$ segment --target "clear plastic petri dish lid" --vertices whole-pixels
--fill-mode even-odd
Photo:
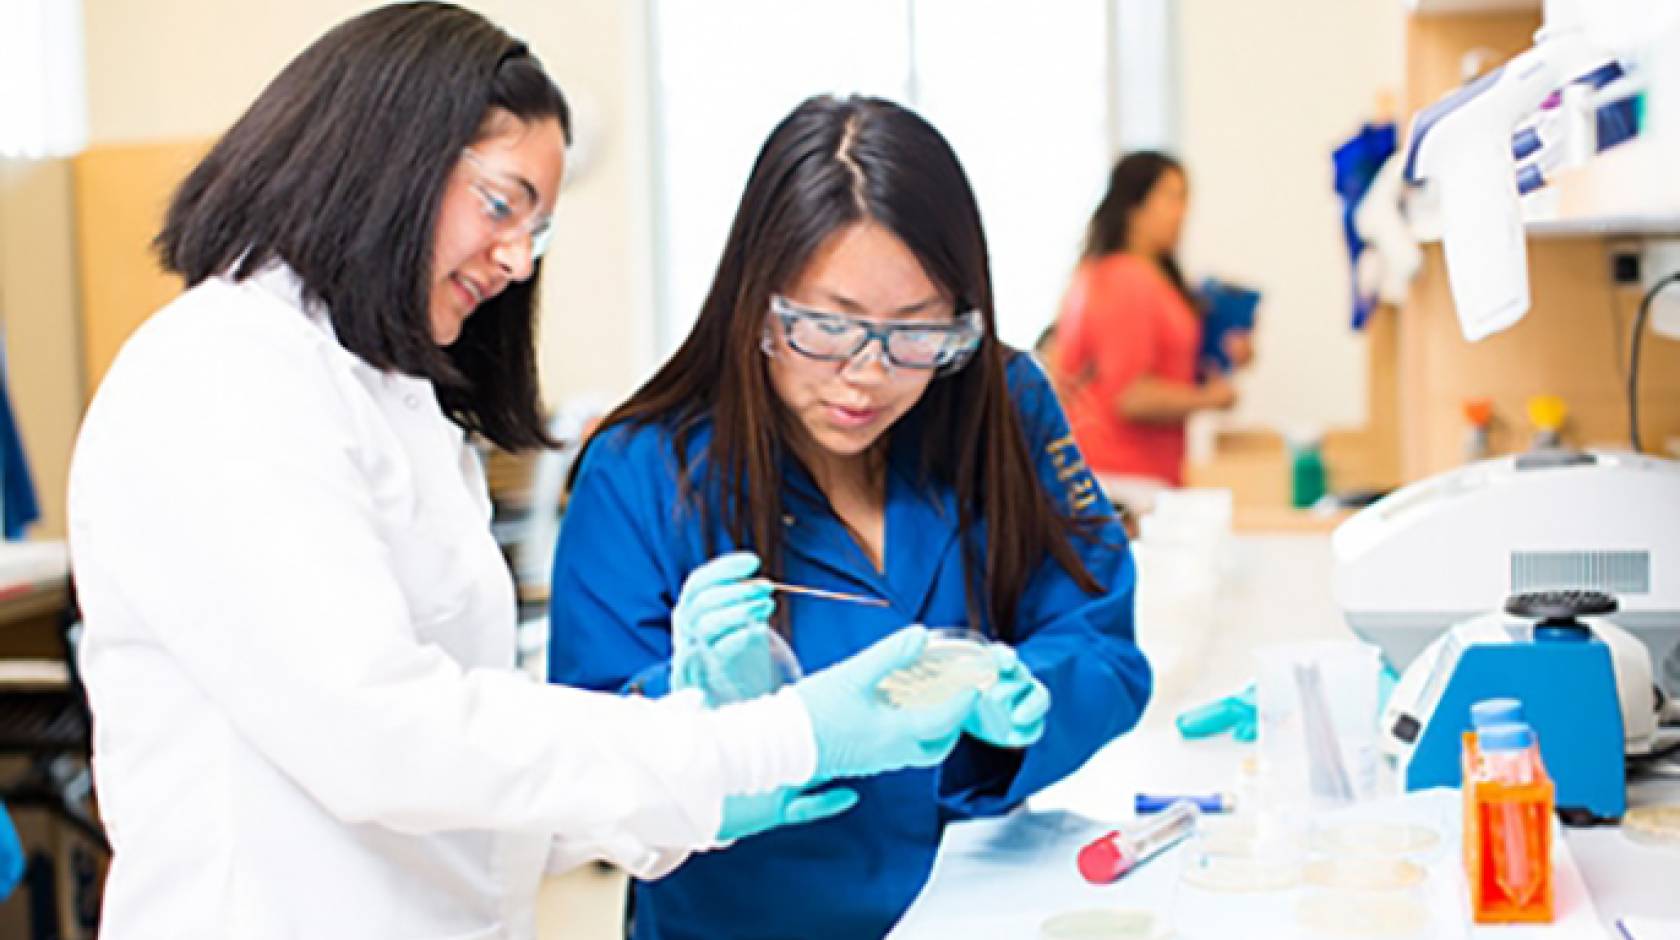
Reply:
[[[1154,915],[1148,911],[1113,908],[1094,908],[1067,912],[1048,917],[1040,927],[1039,940],[1155,940],[1163,934]]]
[[[1182,884],[1214,896],[1237,894],[1248,895],[1290,891],[1300,883],[1305,855],[1299,818],[1287,813],[1258,814],[1249,808],[1229,817],[1204,816],[1191,840],[1181,871]]]
[[[1309,844],[1313,851],[1336,857],[1380,856],[1385,857],[1414,857],[1431,855],[1444,843],[1436,828],[1415,821],[1341,820],[1314,826]]]
[[[1308,891],[1298,900],[1295,910],[1295,922],[1301,937],[1328,940],[1431,940],[1448,935],[1446,925],[1440,921],[1440,915],[1430,909],[1422,890],[1414,889],[1369,891],[1341,889]]]
[[[805,675],[797,657],[785,639],[772,629],[756,635],[745,649],[733,654],[726,675],[713,680],[707,690],[707,705],[718,706],[742,702],[770,694],[801,679]]]
[[[1375,856],[1350,856],[1350,857],[1318,859],[1307,863],[1302,870],[1302,879],[1305,884],[1315,887],[1341,891],[1379,891],[1409,888],[1423,883],[1428,874],[1420,864],[1406,859]]]
[[[963,628],[930,628],[927,643],[920,658],[912,665],[888,675],[878,685],[879,692],[891,704],[900,708],[920,708],[940,704],[968,689],[984,691],[997,681],[998,669],[991,642],[977,632]]]
[[[1648,844],[1680,847],[1680,804],[1634,807],[1624,814],[1621,825],[1625,835],[1634,840]]]

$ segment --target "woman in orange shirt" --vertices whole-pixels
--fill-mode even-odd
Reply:
[[[1156,152],[1137,152],[1120,159],[1111,172],[1107,192],[1091,217],[1082,256],[1058,317],[1054,358],[1058,383],[1076,439],[1091,469],[1123,490],[1130,484],[1145,488],[1182,485],[1185,448],[1185,419],[1198,410],[1231,408],[1237,393],[1227,377],[1216,374],[1198,382],[1197,372],[1202,326],[1201,309],[1187,288],[1175,256],[1188,199],[1188,183],[1182,167],[1174,158]],[[1231,334],[1225,343],[1232,362],[1241,366],[1252,357],[1247,334]]]

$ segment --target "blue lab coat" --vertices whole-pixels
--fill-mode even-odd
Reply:
[[[775,830],[693,858],[661,882],[636,885],[635,940],[771,940],[882,937],[909,906],[929,875],[945,822],[1002,813],[1079,767],[1100,747],[1135,724],[1151,690],[1151,670],[1133,640],[1134,565],[1121,528],[1080,456],[1048,381],[1029,357],[1015,353],[1008,367],[1009,386],[1041,478],[1062,510],[1106,517],[1093,544],[1077,537],[1073,543],[1104,591],[1087,595],[1052,558],[1043,561],[1018,605],[1015,630],[1020,658],[1048,688],[1052,701],[1043,738],[1025,751],[1002,750],[965,736],[943,766],[849,781],[862,798],[850,811],[821,822]],[[710,552],[696,510],[681,506],[671,435],[661,427],[619,428],[607,430],[587,451],[563,525],[552,582],[550,679],[575,686],[661,695],[669,691],[670,615],[687,574],[716,553],[736,547],[719,526]],[[908,624],[966,626],[964,567],[953,490],[919,483],[920,408],[914,408],[893,431],[886,491],[884,573],[877,572],[803,468],[789,460],[783,480],[786,533],[782,578],[792,583],[887,598],[889,609],[791,595],[777,595],[790,612],[793,648],[807,673],[838,661]],[[689,440],[691,467],[710,443],[709,425]],[[983,522],[976,557],[985,558]]]

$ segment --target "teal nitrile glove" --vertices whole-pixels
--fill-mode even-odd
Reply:
[[[734,841],[775,828],[812,822],[843,813],[857,803],[858,795],[854,790],[838,787],[813,792],[810,788],[784,787],[762,794],[726,797],[718,840],[724,842]]]
[[[1036,679],[1011,647],[997,643],[991,649],[998,668],[998,680],[980,695],[975,708],[965,720],[963,729],[977,739],[1001,748],[1025,748],[1036,742],[1043,734],[1046,716],[1051,703],[1049,690]]]
[[[915,663],[927,643],[927,630],[915,625],[899,631],[850,658],[810,676],[793,686],[810,714],[817,750],[816,780],[871,775],[905,768],[935,766],[947,757],[959,739],[963,721],[975,704],[977,693],[969,689],[936,706],[900,708],[890,704],[877,688],[884,676]]]
[[[1253,726],[1256,720],[1255,687],[1251,682],[1242,692],[1191,708],[1179,714],[1175,722],[1181,736],[1188,740],[1202,738],[1229,731],[1240,741],[1253,741]]]
[[[695,688],[704,692],[710,704],[744,700],[773,691],[768,639],[768,621],[775,607],[768,581],[750,578],[761,565],[757,556],[744,551],[718,556],[693,571],[685,582],[672,616],[672,690]]]

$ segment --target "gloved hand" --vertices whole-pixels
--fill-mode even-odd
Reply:
[[[838,787],[811,792],[811,788],[784,787],[762,794],[729,796],[725,801],[718,840],[726,843],[775,828],[812,822],[842,813],[857,803],[859,797],[854,790]]]
[[[811,675],[793,687],[803,700],[812,721],[817,750],[816,780],[870,775],[911,767],[929,767],[944,761],[960,737],[963,720],[974,706],[978,692],[970,689],[937,706],[900,708],[889,703],[876,687],[886,675],[915,663],[927,642],[927,630],[915,625],[895,633],[850,658]]]
[[[964,723],[963,730],[978,739],[998,747],[1009,748],[1025,748],[1036,742],[1043,734],[1046,715],[1050,706],[1050,696],[1047,689],[1019,659],[1013,648],[995,643],[992,648],[999,672],[997,681],[983,693]]]
[[[759,569],[759,557],[749,552],[735,552],[716,557],[693,571],[686,580],[672,615],[673,647],[671,689],[697,688],[705,693],[708,703],[713,705],[752,698],[774,691],[768,639],[768,621],[775,608],[770,585],[765,580],[749,578]]]

